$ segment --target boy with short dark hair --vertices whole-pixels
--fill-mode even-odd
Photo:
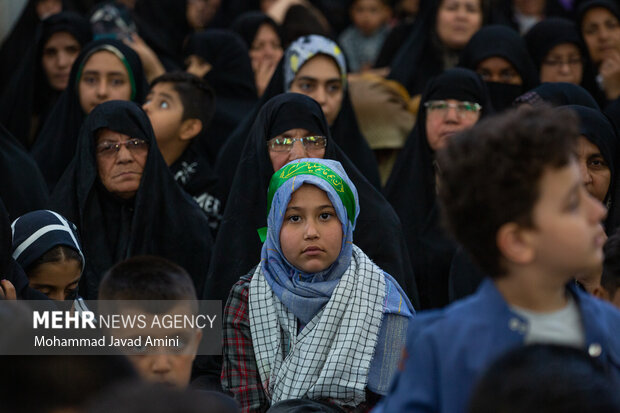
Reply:
[[[184,72],[171,72],[162,75],[153,80],[150,90],[143,107],[151,122],[157,141],[158,146],[177,183],[196,201],[208,216],[214,235],[221,219],[222,209],[220,200],[222,193],[218,180],[208,162],[199,149],[200,139],[205,139],[206,129],[215,111],[215,96],[213,91],[205,81],[191,74]]]
[[[600,281],[600,285],[596,287],[593,293],[596,296],[610,302],[619,309],[620,307],[620,230],[617,230],[607,241],[604,247],[604,253],[605,257],[603,265],[603,272]]]
[[[438,156],[438,168],[441,172],[439,195],[446,223],[455,237],[489,276],[475,294],[440,311],[423,314],[411,323],[403,368],[382,405],[384,412],[419,411],[463,412],[466,408],[472,386],[493,360],[507,351],[528,344],[559,344],[583,349],[609,368],[615,386],[620,385],[620,335],[620,311],[576,288],[572,280],[577,274],[600,264],[605,236],[601,222],[605,215],[605,207],[588,193],[583,185],[575,154],[575,147],[579,132],[574,114],[545,108],[515,111],[481,121],[471,129],[456,136]]]
[[[112,267],[104,277],[99,288],[99,300],[115,300],[114,304],[102,302],[103,312],[116,313],[120,312],[132,314],[154,314],[152,307],[144,308],[143,301],[173,301],[169,305],[155,304],[159,317],[164,318],[160,312],[173,316],[194,314],[198,307],[196,292],[191,278],[183,268],[163,258],[152,256],[137,256],[121,262]],[[202,331],[185,328],[178,329],[148,330],[128,328],[111,332],[114,336],[130,338],[147,333],[157,338],[172,337],[179,337],[180,341],[169,346],[152,348],[147,345],[135,349],[128,357],[136,369],[144,379],[180,388],[186,388],[190,381],[192,367],[202,335]],[[128,301],[131,303],[119,303],[119,301]]]

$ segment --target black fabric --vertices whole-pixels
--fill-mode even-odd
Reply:
[[[600,7],[604,8],[608,10],[613,14],[620,20],[620,6],[615,2],[611,0],[591,0],[580,3],[577,9],[577,14],[576,18],[577,26],[580,29],[585,15],[589,10],[596,7]]]
[[[57,101],[32,148],[32,154],[39,166],[49,188],[51,192],[73,157],[77,143],[79,131],[85,116],[80,104],[78,89],[78,73],[85,60],[95,51],[106,45],[114,46],[124,55],[131,69],[136,88],[135,102],[142,103],[148,90],[148,86],[139,56],[129,47],[122,42],[114,39],[100,39],[87,44],[75,61],[72,67],[68,86]]]
[[[12,283],[15,288],[18,299],[29,300],[48,300],[47,296],[29,287],[28,279],[23,269],[12,257],[12,238],[11,221],[2,199],[0,199],[0,279],[5,279]]]
[[[187,0],[137,0],[133,17],[138,29],[139,34],[158,56],[167,70],[183,68],[183,44],[186,38],[191,32],[186,16]]]
[[[197,147],[198,142],[192,142],[184,152],[170,167],[172,173],[176,182],[192,197],[208,217],[213,236],[215,237],[223,214],[222,200],[224,192],[218,179],[209,163],[202,155]]]
[[[482,106],[481,117],[488,115],[492,110],[485,85],[481,78],[473,71],[456,67],[447,71],[430,81],[420,103],[416,124],[396,162],[385,189],[386,196],[401,220],[420,297],[421,308],[425,309],[445,306],[448,302],[448,283],[449,267],[456,245],[444,232],[440,225],[438,205],[436,195],[434,160],[434,154],[427,141],[426,128],[426,110],[422,107],[428,100],[443,99],[464,99],[478,103]]]
[[[573,44],[578,47],[581,53],[582,57],[587,57],[588,54],[575,23],[567,19],[557,17],[554,17],[543,20],[535,25],[525,34],[524,39],[531,57],[538,70],[540,70],[543,60],[552,49],[561,44],[568,43]]]
[[[178,264],[188,271],[198,291],[202,291],[211,253],[212,245],[208,220],[198,206],[176,183],[157,147],[150,121],[144,112],[134,102],[118,101],[108,101],[97,106],[86,119],[80,133],[76,155],[63,176],[52,196],[52,208],[77,225],[86,257],[86,267],[80,282],[80,295],[88,299],[96,299],[99,283],[105,272],[115,263],[133,256],[146,254],[164,257]],[[144,139],[149,143],[148,156],[144,168],[139,188],[133,200],[125,201],[109,193],[99,181],[95,151],[97,131],[107,128],[135,138]]]
[[[439,74],[444,70],[443,57],[444,51],[436,33],[436,24],[439,1],[430,1],[425,4],[421,2],[419,13],[408,37],[392,60],[391,69],[388,78],[399,82],[406,88],[411,96],[419,94],[424,90],[428,81],[433,77]]]
[[[47,187],[43,177],[36,163],[11,134],[0,124],[0,196],[3,200],[11,220],[15,219],[24,214],[35,210],[48,208],[49,200]]]
[[[45,19],[39,26],[33,43],[10,82],[0,101],[0,122],[28,149],[31,145],[30,138],[34,131],[34,136],[42,126],[60,94],[50,87],[41,63],[43,48],[52,35],[59,32],[68,32],[75,38],[82,47],[92,39],[92,33],[88,21],[76,13],[70,12],[63,12]],[[34,115],[37,119],[38,126],[33,132],[31,124]]]
[[[513,2],[512,0],[498,0],[493,2],[490,21],[494,24],[500,24],[508,26],[519,32],[519,25],[515,13]],[[573,12],[572,10],[566,9],[560,0],[545,0],[545,4],[544,13],[545,19],[555,17],[572,18]]]
[[[255,37],[260,27],[264,24],[269,24],[280,37],[278,24],[269,16],[261,12],[256,11],[252,11],[240,15],[231,25],[230,29],[240,35],[249,50],[251,48]]]
[[[390,32],[384,42],[378,55],[374,65],[374,68],[391,67],[394,59],[398,52],[407,40],[412,30],[414,30],[415,25],[415,21],[404,21],[395,26]]]
[[[41,0],[28,0],[20,16],[14,25],[10,33],[7,34],[0,48],[0,60],[3,64],[0,65],[0,93],[2,93],[10,83],[12,77],[17,71],[17,66],[22,60],[34,42],[37,31],[37,25],[41,22],[36,12],[36,5]],[[63,5],[62,9],[66,10],[66,2],[62,0]],[[6,64],[11,61],[14,64]]]
[[[341,109],[339,114],[331,128],[331,136],[346,155],[369,182],[376,188],[380,188],[380,180],[375,156],[361,132],[353,108],[348,90],[345,90]],[[219,154],[215,167],[216,172],[221,181],[224,188],[231,188],[232,184],[241,156],[241,149],[247,140],[258,113],[265,103],[275,96],[284,92],[283,58],[281,59],[268,86],[253,111],[249,113],[227,139]]]
[[[201,134],[199,141],[204,154],[211,164],[215,164],[219,152],[225,141],[235,128],[252,109],[258,100],[251,63],[247,48],[239,35],[230,31],[213,29],[191,35],[188,40],[185,50],[185,55],[198,55],[213,66],[203,78],[215,90],[216,102],[215,114],[205,134]]]
[[[481,283],[487,276],[472,259],[463,247],[459,246],[454,256],[450,267],[449,280],[449,301],[453,302],[460,299],[475,293]]]
[[[617,177],[620,166],[619,152],[620,148],[620,143],[614,126],[610,120],[602,113],[598,110],[582,106],[574,105],[569,105],[562,107],[574,111],[578,116],[580,123],[580,134],[584,136],[592,143],[598,147],[611,173],[610,186],[605,201],[608,207],[608,213],[604,224],[607,235],[611,235],[620,223],[620,190],[618,190],[619,181]]]
[[[515,98],[538,85],[538,73],[529,55],[524,41],[516,31],[505,26],[497,25],[490,25],[480,29],[471,39],[461,54],[460,66],[476,71],[479,63],[488,58],[495,57],[501,57],[508,61],[521,77],[523,84],[519,87],[511,87],[515,85],[498,84],[494,82],[487,82],[491,99],[495,109],[499,111],[510,106]]]
[[[274,173],[266,143],[278,131],[293,126],[289,119],[296,119],[295,125],[305,125],[312,133],[320,133],[328,137],[324,158],[339,161],[357,188],[360,200],[360,212],[353,238],[354,242],[379,266],[394,277],[407,293],[415,307],[419,308],[416,287],[398,217],[383,197],[360,173],[330,136],[330,132],[320,106],[313,100],[301,94],[287,93],[275,97],[263,106],[249,133],[234,180],[214,249],[213,259],[203,295],[203,299],[219,299],[225,301],[233,284],[260,261],[261,243],[256,229],[267,226],[267,191],[269,180]]]
[[[544,104],[549,104],[553,106],[576,105],[584,106],[599,110],[601,109],[598,104],[591,94],[587,90],[580,86],[564,82],[546,82],[527,92],[515,100],[515,104],[528,103],[533,105]]]

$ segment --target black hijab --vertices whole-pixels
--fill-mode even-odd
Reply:
[[[454,99],[479,103],[482,107],[481,117],[489,114],[492,110],[484,82],[474,71],[460,68],[455,68],[447,71],[430,81],[420,103],[416,124],[396,162],[385,189],[386,196],[401,220],[420,296],[420,302],[423,309],[441,307],[448,303],[448,281],[449,267],[455,247],[454,242],[446,236],[440,226],[435,181],[434,155],[427,141],[426,126],[426,111],[423,105],[430,100]]]
[[[375,156],[361,132],[359,128],[348,90],[346,88],[344,95],[340,112],[330,129],[332,138],[356,167],[373,186],[380,189],[380,180]],[[228,138],[221,150],[215,165],[215,170],[225,188],[230,188],[240,160],[240,150],[244,145],[250,135],[252,126],[258,113],[265,103],[275,96],[284,92],[283,58],[279,63],[264,93],[252,112],[248,114]]]
[[[241,158],[226,207],[214,249],[214,253],[203,298],[226,300],[233,284],[260,261],[261,244],[257,230],[267,225],[267,190],[269,181],[274,172],[269,156],[266,141],[280,132],[301,127],[328,137],[324,158],[340,161],[348,175],[357,188],[360,200],[360,213],[354,235],[354,242],[379,266],[394,277],[405,290],[417,308],[417,292],[398,218],[383,196],[366,180],[330,136],[330,131],[319,104],[307,96],[294,93],[285,93],[275,97],[263,106],[253,125],[241,154]]]
[[[576,20],[578,29],[581,34],[582,32],[582,25],[585,15],[590,9],[598,7],[605,8],[620,20],[620,8],[617,3],[611,0],[590,0],[581,3],[577,9],[577,16]]]
[[[232,23],[231,30],[239,34],[245,43],[248,49],[251,49],[253,42],[260,27],[264,24],[269,24],[280,38],[280,30],[278,24],[269,16],[261,12],[255,11],[247,12],[241,15]]]
[[[215,90],[216,100],[216,107],[213,119],[207,131],[200,143],[206,157],[211,164],[215,164],[219,152],[225,141],[235,128],[252,109],[258,100],[253,73],[247,47],[238,35],[230,31],[217,29],[210,29],[203,32],[193,34],[189,37],[185,50],[185,55],[197,55],[213,66],[203,78]]]
[[[421,2],[420,11],[412,27],[411,33],[392,61],[391,68],[388,78],[395,80],[405,86],[411,96],[422,94],[429,80],[449,68],[444,65],[444,57],[451,54],[453,58],[458,58],[458,51],[450,49],[441,43],[437,33],[436,26],[438,10],[442,0],[433,0],[426,2]],[[483,19],[483,25],[487,18],[485,8],[485,1],[481,0]]]
[[[78,83],[82,67],[93,54],[110,46],[119,51],[124,57],[129,67],[130,72],[129,77],[133,79],[135,87],[135,94],[132,100],[138,103],[143,103],[148,87],[139,56],[129,47],[122,42],[114,39],[102,39],[89,43],[81,52],[72,67],[68,86],[57,101],[41,131],[32,149],[32,153],[40,168],[51,192],[74,155],[80,128],[83,122],[85,115],[80,104]]]
[[[51,88],[42,65],[42,55],[44,46],[53,34],[60,32],[67,32],[75,38],[82,48],[92,39],[92,32],[88,21],[76,13],[70,12],[63,12],[45,19],[39,25],[34,43],[20,64],[0,102],[0,122],[28,149],[32,143],[30,139],[32,132],[36,132],[40,129],[60,94]],[[32,116],[38,116],[38,126],[35,131],[31,130]]]
[[[148,254],[164,257],[185,268],[191,276],[198,291],[202,291],[212,249],[212,241],[207,218],[196,204],[176,183],[157,147],[150,121],[142,109],[132,102],[120,101],[108,101],[97,106],[86,119],[80,131],[76,155],[64,174],[52,196],[52,207],[78,226],[84,251],[87,258],[85,271],[80,282],[80,294],[87,299],[96,299],[99,283],[105,272],[114,264],[129,257]],[[95,150],[97,134],[103,127],[132,137],[146,140],[149,144],[148,153],[139,188],[133,200],[125,201],[109,193],[101,183],[98,174]]]
[[[11,220],[15,219],[24,214],[35,210],[48,208],[49,204],[48,190],[43,177],[36,163],[11,134],[0,124],[0,196],[3,200]]]
[[[525,42],[516,31],[508,27],[499,25],[491,25],[482,28],[473,36],[461,54],[460,66],[476,71],[479,63],[488,58],[495,57],[502,57],[511,64],[523,80],[523,85],[512,85],[494,82],[486,82],[490,97],[495,110],[500,111],[510,107],[515,98],[538,85],[539,80],[536,68],[529,55]]]
[[[186,38],[192,31],[186,18],[187,0],[138,0],[135,5],[133,18],[138,28],[139,34],[158,56],[167,70],[183,68],[183,44]]]
[[[580,126],[580,133],[599,149],[602,156],[610,170],[611,174],[611,178],[608,192],[604,201],[609,209],[605,223],[606,234],[611,235],[620,223],[620,214],[617,212],[620,207],[620,192],[617,188],[619,180],[617,178],[619,166],[620,168],[619,157],[620,143],[615,128],[610,120],[602,113],[598,110],[582,106],[574,105],[562,106],[562,109],[569,109],[573,111],[578,115]]]
[[[534,106],[542,104],[549,104],[553,106],[576,105],[584,106],[599,110],[601,109],[598,104],[591,94],[587,90],[580,86],[571,83],[563,82],[545,82],[515,99],[515,105],[526,103]]]

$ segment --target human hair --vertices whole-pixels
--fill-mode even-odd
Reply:
[[[280,32],[282,36],[282,43],[284,48],[286,48],[297,39],[300,37],[312,34],[319,35],[332,39],[331,30],[325,17],[317,10],[313,8],[311,9],[301,5],[292,5],[287,11],[280,27]]]
[[[191,278],[183,268],[172,262],[160,257],[146,255],[133,257],[114,265],[103,277],[99,290],[99,300],[195,300],[197,295]]]
[[[440,151],[437,159],[440,172],[439,197],[444,224],[456,239],[468,252],[481,268],[493,278],[506,275],[502,263],[502,255],[496,243],[496,235],[502,225],[512,222],[527,228],[536,227],[531,213],[539,197],[540,181],[546,170],[562,168],[575,158],[575,147],[579,133],[576,115],[572,111],[551,109],[546,107],[508,111],[504,114],[482,120],[471,128],[453,137],[444,150]]]
[[[154,79],[150,85],[151,89],[158,83],[170,83],[174,89],[179,95],[183,108],[183,115],[182,120],[193,119],[199,119],[202,123],[202,131],[206,130],[207,126],[213,117],[215,110],[215,93],[206,81],[190,73],[178,71],[163,74]]]
[[[612,380],[601,363],[580,349],[555,345],[530,345],[521,347],[504,355],[494,362],[484,374],[473,391],[469,406],[469,413],[489,413],[493,412],[514,413],[533,411],[544,413],[560,412],[569,413],[607,413],[618,412],[620,408],[620,401]]]
[[[63,245],[56,245],[34,261],[25,269],[27,276],[32,277],[33,273],[40,265],[48,263],[55,263],[73,260],[79,261],[82,270],[84,265],[83,259],[79,252],[69,246]]]
[[[618,229],[609,237],[603,248],[605,258],[604,259],[602,276],[600,281],[601,285],[608,293],[611,299],[613,299],[620,285],[620,229]]]

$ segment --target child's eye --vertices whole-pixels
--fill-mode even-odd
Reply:
[[[287,217],[287,219],[289,222],[296,223],[300,221],[301,219],[301,217],[296,215],[292,215],[292,216]]]
[[[332,84],[327,86],[327,92],[330,93],[330,94],[339,92],[341,89],[341,85],[339,84]]]
[[[332,216],[332,214],[327,212],[324,212],[320,214],[319,217],[321,220],[327,220],[331,218]]]
[[[111,84],[115,86],[120,86],[124,84],[125,83],[124,79],[116,78],[118,79],[113,79],[111,80]]]
[[[309,91],[313,89],[313,85],[309,82],[302,82],[304,81],[298,83],[298,85],[299,89],[305,91]]]
[[[168,102],[164,100],[165,101],[161,101],[159,105],[161,107],[159,108],[165,109],[169,108],[169,104]]]
[[[83,82],[87,84],[91,85],[95,84],[97,79],[96,78],[95,76],[84,76],[82,79]]]

